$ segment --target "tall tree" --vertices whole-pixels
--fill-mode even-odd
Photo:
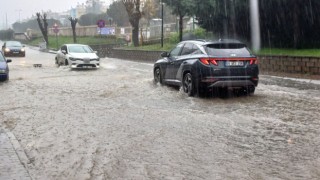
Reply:
[[[73,34],[73,39],[74,43],[77,43],[76,36],[76,25],[78,21],[78,19],[76,18],[70,17],[68,18],[71,23],[72,30]]]
[[[237,0],[195,0],[196,6],[193,11],[197,19],[200,26],[208,31],[210,31],[220,38],[235,38],[250,37],[250,28],[249,0],[243,0],[239,1]]]
[[[40,30],[39,25],[37,21],[37,19],[30,19],[30,20],[23,22],[16,22],[12,24],[13,30],[16,32],[26,32],[27,29]],[[59,20],[51,19],[47,19],[48,25],[48,27],[52,27],[55,24],[61,25],[61,24]]]
[[[38,24],[41,31],[43,35],[44,39],[46,43],[46,44],[47,49],[49,47],[48,34],[48,27],[47,16],[45,12],[42,16],[40,13],[36,13],[37,19]]]
[[[8,40],[13,39],[14,31],[11,29],[7,29],[9,30],[0,30],[0,39],[4,40]]]
[[[140,0],[122,0],[123,3],[125,7],[129,17],[129,21],[132,27],[132,40],[135,47],[139,46],[139,22],[141,18],[142,15],[140,9]]]
[[[88,5],[86,8],[86,12],[89,13],[97,14],[101,13],[101,10],[103,6],[103,2],[99,0],[88,0],[86,1]]]
[[[128,15],[127,13],[122,13],[126,11],[126,9],[124,5],[121,1],[114,1],[109,7],[107,10],[107,15],[112,18],[115,23],[119,26],[125,26],[129,24]]]
[[[158,13],[160,9],[161,8],[159,3],[156,2],[159,0],[146,0],[145,4],[142,10],[142,13],[143,17],[147,20],[147,24],[149,27],[150,23],[150,20],[156,17],[157,17]]]
[[[107,18],[108,18],[106,13],[97,14],[89,13],[87,14],[85,14],[81,16],[80,17],[78,21],[78,22],[81,26],[85,26],[96,25],[98,20],[100,19],[104,19],[106,22]]]
[[[196,5],[193,1],[194,0],[162,0],[162,3],[165,3],[169,5],[170,8],[171,6],[172,12],[172,13],[178,16],[179,18],[179,40],[182,41],[183,33],[183,19],[187,14],[192,15],[193,13],[193,9],[194,9]]]

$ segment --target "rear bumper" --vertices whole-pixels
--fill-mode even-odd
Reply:
[[[219,87],[240,87],[257,86],[252,81],[246,80],[237,80],[231,81],[233,80],[229,80],[227,81],[220,81],[210,84],[207,86],[208,88]]]
[[[197,68],[192,69],[192,74],[193,74],[196,81],[197,82],[198,82],[201,87],[213,88],[218,87],[225,87],[236,88],[241,87],[239,88],[251,86],[257,87],[259,80],[259,69],[257,65],[248,65],[248,64],[242,67],[227,68],[217,67],[213,65],[211,66],[205,66],[201,64],[195,67]]]
[[[225,87],[229,87],[233,88],[242,87],[254,86],[254,87],[258,86],[259,79],[257,78],[259,77],[238,77],[230,78],[232,77],[220,78],[211,77],[207,77],[202,79],[198,82],[200,82],[202,87],[210,88]]]

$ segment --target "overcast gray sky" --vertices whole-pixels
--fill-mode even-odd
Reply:
[[[9,25],[17,21],[19,21],[19,11],[20,13],[20,19],[22,20],[28,18],[29,18],[37,12],[40,12],[50,10],[54,12],[62,12],[68,10],[72,7],[76,6],[78,2],[80,3],[84,3],[87,1],[85,0],[1,0],[0,7],[0,27],[4,27],[6,24],[6,15],[7,13],[8,21],[8,25]]]

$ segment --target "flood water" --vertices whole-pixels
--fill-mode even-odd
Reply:
[[[0,125],[9,130],[16,136],[29,159],[27,166],[32,179],[237,179],[320,179],[320,81],[304,81],[266,76],[261,76],[261,80],[254,96],[246,96],[223,98],[214,97],[202,98],[189,97],[177,89],[153,84],[152,64],[126,61],[106,58],[102,59],[101,68],[97,70],[71,70],[66,67],[55,67],[54,62],[54,54],[44,53],[27,48],[27,58],[10,58],[14,61],[10,65],[10,81],[0,84],[1,93],[0,110]],[[43,68],[33,68],[34,63],[41,63]]]

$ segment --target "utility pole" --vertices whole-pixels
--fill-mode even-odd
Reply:
[[[23,10],[19,9],[15,11],[18,11],[19,17],[19,24],[21,21],[21,11]]]
[[[254,51],[259,51],[261,48],[261,41],[260,26],[259,9],[259,4],[258,0],[250,0],[250,14],[251,32],[251,36],[252,46]]]
[[[6,15],[6,29],[8,29],[8,21],[7,12]]]
[[[161,1],[161,47],[163,47],[163,42],[164,44],[163,40],[164,42],[164,6],[162,0]]]

